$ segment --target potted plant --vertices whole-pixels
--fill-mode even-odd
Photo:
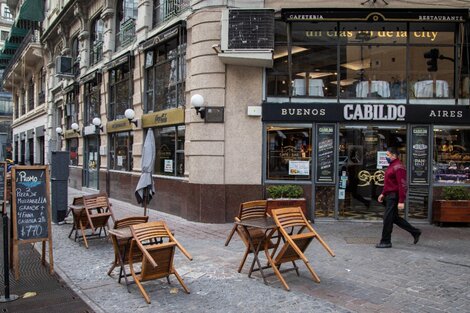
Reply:
[[[304,195],[304,191],[302,187],[298,185],[271,185],[266,188],[267,194],[267,208],[269,215],[272,209],[282,208],[289,207],[301,207],[302,210],[305,216],[308,216],[306,211],[306,199],[302,196]]]
[[[433,222],[441,224],[444,222],[455,222],[470,223],[470,193],[467,188],[460,186],[447,186],[442,189],[441,199],[433,201]]]

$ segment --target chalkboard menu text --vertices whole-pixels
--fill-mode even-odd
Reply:
[[[334,182],[335,175],[334,166],[334,145],[335,141],[334,132],[335,126],[332,124],[321,124],[317,126],[317,143],[316,178],[316,182]]]

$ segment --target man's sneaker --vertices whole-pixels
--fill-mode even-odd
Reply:
[[[392,248],[392,244],[390,243],[380,243],[375,246],[377,248]]]

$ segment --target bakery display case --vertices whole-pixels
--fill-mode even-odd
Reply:
[[[452,128],[436,128],[434,131],[435,136],[434,159],[434,164],[433,168],[434,176],[435,183],[464,184],[470,184],[470,129]]]

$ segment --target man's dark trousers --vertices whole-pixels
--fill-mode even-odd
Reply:
[[[414,227],[404,219],[399,216],[398,211],[398,193],[392,193],[384,196],[385,205],[385,209],[383,221],[383,229],[381,243],[387,244],[391,243],[391,236],[393,228],[394,223],[401,228],[407,231],[413,235],[420,232],[420,230]]]

